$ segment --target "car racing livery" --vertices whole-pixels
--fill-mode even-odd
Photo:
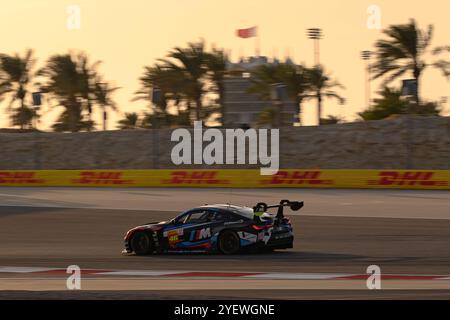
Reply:
[[[283,210],[286,206],[295,211],[300,210],[303,206],[303,202],[283,200],[278,205],[268,205],[264,203],[259,203],[252,208],[229,205],[206,205],[186,211],[170,221],[150,223],[133,228],[126,233],[124,240],[125,248],[122,253],[134,253],[138,255],[144,255],[173,252],[205,252],[229,254],[234,254],[247,249],[266,250],[285,249],[292,248],[294,239],[292,227],[289,218],[284,216]],[[271,214],[266,211],[272,208],[277,208],[277,214]]]

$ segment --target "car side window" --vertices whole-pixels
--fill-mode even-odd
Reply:
[[[210,216],[210,220],[214,222],[222,222],[227,220],[226,217],[226,216],[223,212],[217,211],[212,211]]]
[[[197,223],[206,222],[209,214],[209,212],[205,210],[201,210],[199,211],[194,211],[186,216],[186,217],[183,222],[183,224]]]

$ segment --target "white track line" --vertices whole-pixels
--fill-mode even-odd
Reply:
[[[51,268],[33,267],[0,267],[0,273],[28,273],[45,272],[57,270],[60,270],[60,268]]]
[[[283,280],[348,280],[363,279],[370,276],[366,274],[343,274],[321,273],[290,273],[252,272],[248,271],[244,272],[222,271],[181,271],[145,270],[113,270],[81,269],[89,275],[110,276],[130,276],[141,277],[164,278],[217,278],[228,279]],[[50,275],[56,271],[60,272],[66,270],[63,268],[23,267],[18,267],[0,266],[0,273],[11,273],[15,274],[38,273],[41,275],[47,273]],[[393,280],[450,280],[450,275],[423,275],[401,274],[387,274],[381,276]]]
[[[265,273],[261,274],[244,276],[242,278],[262,279],[293,280],[321,280],[334,279],[342,277],[355,276],[355,274],[330,274],[308,273]]]

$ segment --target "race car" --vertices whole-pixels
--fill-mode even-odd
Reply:
[[[292,248],[294,238],[292,226],[289,219],[284,216],[284,207],[288,207],[295,212],[303,208],[304,202],[283,200],[278,204],[269,206],[265,203],[259,203],[252,208],[225,204],[206,205],[191,209],[169,221],[148,223],[134,228],[127,232],[124,239],[125,248],[121,253],[126,254],[146,255],[175,252],[199,252],[220,253],[228,255],[234,254],[249,249],[272,251],[270,250]],[[277,208],[277,214],[271,214],[266,211],[272,208]]]

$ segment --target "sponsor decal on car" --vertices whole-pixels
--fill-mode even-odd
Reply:
[[[240,219],[241,220],[226,222],[224,222],[224,225],[227,225],[240,224],[244,222],[244,220]]]
[[[269,228],[269,230],[268,228],[264,234],[263,241],[266,245],[268,243],[272,235],[273,228]]]
[[[205,239],[211,238],[211,230],[208,226],[208,228],[205,228],[197,230],[192,231],[191,234],[190,241],[199,241]]]
[[[176,245],[181,242],[181,239],[179,237],[183,235],[183,229],[173,229],[175,230],[170,230],[163,233],[164,237],[168,237],[168,241],[169,247],[174,248],[175,248]]]
[[[247,245],[252,244],[257,242],[257,235],[255,234],[250,233],[246,232],[238,232],[238,235],[241,240],[241,245]]]
[[[178,228],[176,229],[168,230],[163,232],[163,236],[165,237],[169,237],[170,234],[176,234],[180,236],[181,236],[185,233],[184,232],[183,228]]]

